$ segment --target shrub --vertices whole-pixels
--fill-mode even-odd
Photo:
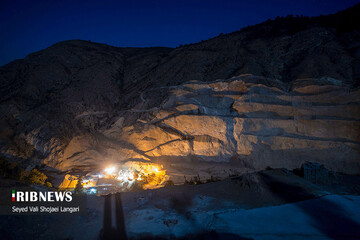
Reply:
[[[83,187],[82,182],[83,178],[81,175],[78,179],[74,192],[78,194],[82,193],[83,189]]]
[[[169,180],[165,182],[165,186],[174,186],[174,182],[171,180]]]
[[[206,182],[207,183],[219,181],[221,180],[217,177],[215,177],[211,176],[210,179],[207,179]]]
[[[195,183],[193,179],[192,178],[188,181],[187,182],[186,184],[191,185],[195,185]]]
[[[32,169],[29,174],[26,178],[25,181],[31,184],[42,185],[44,185],[46,180],[47,180],[47,176],[43,173],[36,169]]]
[[[198,175],[194,177],[194,183],[197,184],[202,184],[199,174]]]

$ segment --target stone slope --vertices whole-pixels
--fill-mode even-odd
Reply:
[[[360,90],[351,88],[334,79],[329,78],[317,79],[300,79],[287,84],[276,80],[250,75],[243,75],[229,79],[212,82],[192,81],[179,86],[168,87],[168,97],[161,105],[152,109],[143,109],[147,101],[156,96],[157,88],[146,92],[145,102],[130,110],[122,112],[110,127],[93,134],[83,135],[72,139],[69,145],[65,148],[63,157],[53,166],[63,169],[68,169],[74,166],[98,168],[105,164],[126,161],[149,161],[163,164],[173,178],[182,174],[223,175],[246,171],[259,170],[269,167],[277,168],[282,167],[291,169],[299,167],[306,161],[320,162],[330,169],[354,174],[360,172]],[[139,116],[130,125],[126,125],[126,119],[136,114]]]

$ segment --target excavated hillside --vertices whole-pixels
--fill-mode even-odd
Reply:
[[[111,126],[100,130],[95,133],[84,134],[72,139],[65,149],[60,159],[48,159],[48,163],[60,169],[69,169],[74,166],[78,166],[99,168],[104,162],[141,161],[149,161],[163,165],[170,175],[183,177],[184,173],[191,175],[227,175],[246,171],[259,170],[269,167],[277,168],[284,167],[291,169],[299,167],[306,161],[316,161],[333,170],[351,173],[358,173],[360,169],[359,155],[360,145],[360,89],[353,89],[337,80],[331,78],[313,79],[301,79],[288,83],[251,75],[243,75],[229,79],[212,82],[192,81],[181,85],[166,87],[169,95],[159,106],[151,109],[143,108],[152,98],[156,98],[158,91],[166,89],[150,89],[139,96],[145,101],[131,110],[123,111]]]
[[[360,38],[359,23],[360,4],[333,15],[312,18],[296,17],[277,18],[230,34],[222,35],[206,41],[176,48],[121,48],[79,40],[65,41],[0,67],[0,144],[1,154],[25,164],[33,165],[42,163],[61,169],[70,169],[76,167],[93,168],[105,163],[135,160],[160,162],[175,176],[186,170],[190,172],[238,171],[246,169],[262,169],[268,166],[293,168],[308,160],[320,162],[332,169],[352,173],[360,173],[359,120]]]

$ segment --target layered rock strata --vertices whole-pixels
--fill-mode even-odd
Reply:
[[[107,128],[91,134],[87,134],[73,138],[64,150],[63,155],[54,162],[49,159],[48,163],[62,169],[68,169],[74,166],[90,166],[112,162],[133,161],[150,161],[163,164],[165,168],[176,175],[182,172],[194,174],[198,172],[213,174],[223,171],[230,174],[239,170],[259,170],[268,167],[276,168],[283,167],[291,169],[299,167],[306,161],[322,162],[328,169],[356,174],[360,172],[360,90],[351,88],[332,78],[312,79],[300,79],[287,84],[276,80],[248,75],[242,75],[231,79],[209,82],[191,81],[182,85],[167,88],[169,94],[165,101],[156,108],[142,109],[151,98],[156,98],[158,90],[154,89],[144,93],[143,102],[132,109],[125,111]]]

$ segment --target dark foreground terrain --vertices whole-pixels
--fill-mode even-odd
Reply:
[[[360,176],[329,173],[328,182],[317,185],[286,170],[278,169],[242,175],[215,182],[197,185],[181,185],[152,190],[119,193],[114,195],[100,196],[88,195],[87,210],[86,215],[68,216],[1,216],[0,231],[3,239],[116,239],[120,236],[125,236],[130,239],[289,239],[355,239],[359,239],[360,235]]]

